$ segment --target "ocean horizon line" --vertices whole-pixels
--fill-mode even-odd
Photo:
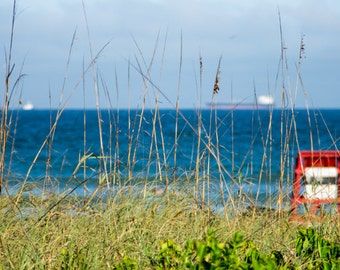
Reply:
[[[279,107],[261,108],[237,108],[237,104],[234,108],[210,108],[206,106],[200,107],[188,107],[178,108],[179,111],[188,110],[192,111],[197,110],[208,111],[212,110],[215,111],[283,111],[281,110],[287,111],[291,111],[292,109],[295,111],[303,111],[308,110],[312,111],[319,110],[340,110],[340,108],[332,107],[311,107],[307,108],[303,107],[295,107],[293,108],[289,107],[283,108]],[[45,107],[36,107],[32,109],[28,110],[18,107],[20,108],[10,108],[9,111],[56,111],[62,110],[65,111],[95,111],[99,110],[96,107],[88,107],[84,108],[78,107],[68,107],[63,109],[56,107],[49,108]],[[112,108],[104,107],[100,107],[99,109],[101,111],[114,110],[125,111],[134,110],[132,111],[141,110],[151,110],[156,111],[154,110],[165,111],[176,111],[176,108],[170,107],[154,108],[156,107],[143,107],[145,108],[137,107],[133,107],[129,108],[123,107],[110,107]]]

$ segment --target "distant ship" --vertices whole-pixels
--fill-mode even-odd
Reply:
[[[34,109],[34,107],[33,103],[29,102],[25,103],[23,106],[23,110],[30,110]]]
[[[274,104],[274,100],[273,97],[269,96],[259,96],[257,100],[257,102],[250,103],[238,102],[229,103],[221,102],[212,102],[206,103],[207,107],[210,108],[224,110],[264,110],[273,108]]]

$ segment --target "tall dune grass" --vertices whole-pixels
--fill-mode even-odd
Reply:
[[[2,192],[0,203],[1,218],[0,233],[0,267],[18,269],[35,268],[60,269],[104,269],[113,268],[127,256],[135,260],[140,268],[152,268],[158,254],[161,241],[171,238],[183,247],[188,239],[202,239],[208,228],[213,228],[222,242],[241,230],[264,251],[269,252],[274,249],[282,251],[287,260],[299,262],[294,252],[294,238],[297,225],[288,222],[289,216],[286,205],[289,195],[284,186],[291,186],[292,150],[299,149],[299,140],[294,115],[295,99],[289,99],[293,95],[286,79],[289,73],[283,43],[276,84],[277,88],[280,73],[282,78],[281,92],[282,102],[281,109],[280,170],[278,195],[268,190],[268,199],[259,205],[260,187],[254,195],[244,191],[244,184],[272,183],[272,135],[273,107],[269,112],[269,120],[266,134],[260,133],[263,150],[259,179],[252,179],[252,163],[248,175],[242,175],[242,168],[246,164],[235,164],[233,142],[234,131],[233,110],[220,117],[217,110],[212,107],[208,124],[202,120],[202,100],[196,110],[195,121],[189,120],[180,108],[182,65],[182,36],[180,50],[177,97],[174,105],[151,75],[154,59],[159,48],[158,37],[149,63],[135,41],[139,54],[134,61],[128,60],[128,81],[141,79],[142,85],[142,101],[136,114],[129,108],[126,135],[128,140],[126,161],[121,156],[119,105],[115,111],[111,102],[110,92],[103,79],[98,83],[95,61],[105,47],[96,55],[92,52],[90,33],[88,33],[91,58],[73,89],[79,88],[91,71],[95,90],[100,143],[100,156],[95,156],[86,144],[86,110],[84,106],[84,145],[77,164],[66,183],[76,183],[73,187],[54,193],[47,188],[52,182],[48,167],[53,147],[54,132],[58,129],[58,122],[73,94],[61,101],[55,118],[51,118],[50,131],[42,145],[38,147],[36,156],[17,194]],[[4,98],[0,130],[1,157],[0,162],[0,187],[5,186],[4,173],[7,162],[5,156],[10,128],[15,128],[9,122],[11,89],[9,81],[14,67],[11,62],[16,4],[14,0],[12,31],[8,56]],[[175,109],[175,119],[173,148],[167,153],[159,97],[163,98]],[[193,153],[191,157],[192,169],[180,168],[178,161],[179,142],[184,131],[178,122],[183,122],[193,133],[192,143]],[[42,192],[29,192],[33,185],[27,182],[30,171],[44,148],[49,152],[44,183],[35,183],[34,188]],[[216,98],[222,60],[219,59],[216,78],[212,78],[212,89],[203,89],[203,57],[199,57],[199,75],[198,92],[211,91],[213,103]],[[221,150],[228,147],[221,140],[220,127],[230,119],[232,140],[230,156],[226,157]],[[318,224],[319,231],[334,239],[339,239],[339,222],[335,224]],[[99,163],[95,173],[97,187],[92,191],[86,187],[91,175],[86,174],[93,158]],[[151,128],[149,146],[142,145],[140,139],[143,133],[143,123],[150,120]],[[102,120],[106,112],[110,121],[109,143],[104,142]],[[146,153],[147,161],[140,172],[137,166],[138,151],[142,149]],[[100,90],[107,97],[109,106],[107,111],[101,109],[99,102]],[[301,44],[295,90],[298,91],[301,81],[300,68],[303,43]],[[146,100],[149,95],[154,98],[153,109],[147,109]],[[67,73],[76,32],[72,39],[67,64]],[[261,121],[256,108],[253,113],[253,122]],[[253,159],[252,147],[255,139],[249,145],[248,155]],[[225,166],[225,159],[233,160],[231,169]],[[76,195],[74,191],[79,188],[85,189],[82,196]],[[218,177],[213,176],[211,172],[213,166],[217,167]],[[145,110],[150,110],[152,119],[145,119]],[[131,78],[131,69],[137,72],[139,78]],[[83,170],[83,179],[73,177]],[[117,101],[119,93],[118,80],[116,76]],[[254,84],[254,97],[257,89]],[[165,42],[162,53],[165,54]],[[83,3],[85,17],[86,9]]]

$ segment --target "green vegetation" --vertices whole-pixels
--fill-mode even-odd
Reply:
[[[182,192],[176,190],[176,197],[169,191],[161,195],[154,195],[154,191],[149,189],[145,198],[143,194],[127,194],[123,189],[108,200],[98,199],[89,204],[84,199],[70,196],[63,200],[54,196],[45,200],[39,197],[33,196],[20,200],[19,204],[14,207],[12,198],[1,198],[0,249],[0,266],[4,269],[221,269],[225,268],[238,269],[279,269],[339,269],[340,237],[340,220],[326,220],[322,223],[313,223],[303,225],[288,222],[288,216],[282,216],[278,212],[253,209],[230,216],[220,215],[202,208],[189,196],[188,191]]]
[[[245,241],[242,233],[236,233],[230,240],[225,243],[219,243],[210,229],[204,241],[189,241],[182,252],[180,247],[175,244],[170,240],[163,243],[157,263],[159,269],[294,269],[302,267],[292,262],[285,262],[284,256],[280,251],[274,250],[268,255],[260,252],[251,241]],[[303,259],[303,268],[312,269],[338,269],[340,266],[340,243],[330,242],[320,237],[313,228],[306,229],[300,228],[297,238],[296,251],[296,256]]]

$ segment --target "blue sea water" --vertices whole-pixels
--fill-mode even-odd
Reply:
[[[171,178],[182,177],[188,180],[194,173],[197,160],[201,163],[199,173],[218,183],[222,180],[227,183],[236,179],[257,184],[260,180],[265,190],[269,184],[275,191],[282,182],[284,186],[289,186],[297,150],[319,149],[328,150],[339,148],[340,125],[340,110],[293,110],[260,110],[256,111],[248,110],[199,110],[159,110],[139,110],[65,110],[57,120],[58,111],[52,110],[11,111],[11,121],[6,156],[6,174],[5,182],[10,186],[26,180],[36,182],[54,179],[62,186],[74,180],[89,179],[94,188],[99,184],[101,176],[106,170],[114,184],[119,184],[130,178],[137,179],[158,179],[166,175]],[[77,167],[84,154],[90,155],[86,162]]]

